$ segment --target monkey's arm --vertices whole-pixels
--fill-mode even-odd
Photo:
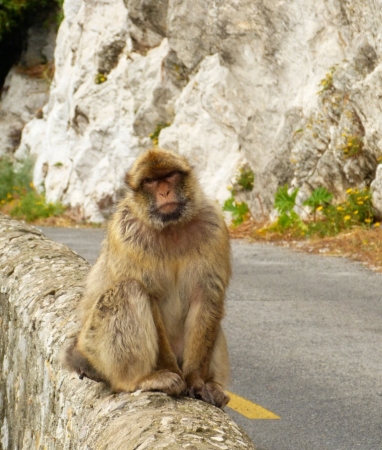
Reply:
[[[211,369],[211,362],[217,339],[218,334],[220,332],[220,323],[224,313],[224,290],[218,288],[219,283],[216,277],[209,277],[210,285],[198,290],[191,302],[189,313],[186,322],[185,345],[182,369],[188,389],[189,396],[195,398],[199,398],[207,402],[220,407],[224,407],[228,402],[229,398],[225,395],[219,383],[215,380],[213,371]],[[224,362],[228,365],[228,361]]]

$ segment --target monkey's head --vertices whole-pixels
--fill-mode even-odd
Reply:
[[[173,223],[185,222],[192,219],[197,212],[202,198],[202,194],[199,185],[192,168],[184,156],[169,151],[158,149],[152,149],[139,156],[126,176],[125,180],[128,187],[127,197],[129,206],[133,215],[149,225],[159,229]]]

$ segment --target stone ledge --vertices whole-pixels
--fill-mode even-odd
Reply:
[[[186,398],[175,399],[160,393],[111,394],[103,385],[87,380],[82,381],[60,368],[58,360],[65,339],[75,331],[77,326],[75,311],[89,265],[85,260],[63,245],[49,240],[36,228],[0,215],[0,359],[1,363],[0,406],[1,449],[6,450],[28,450],[32,448],[48,450],[73,449],[95,450],[138,449],[254,449],[253,445],[243,431],[222,411],[203,402]]]

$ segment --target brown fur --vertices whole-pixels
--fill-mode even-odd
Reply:
[[[171,152],[155,149],[147,152],[138,158],[125,178],[129,190],[110,223],[101,254],[88,277],[86,290],[80,305],[82,325],[77,341],[67,352],[67,364],[86,377],[96,373],[96,378],[106,380],[115,391],[158,390],[174,396],[184,393],[222,407],[229,399],[223,391],[228,379],[229,365],[225,338],[220,323],[224,313],[224,299],[231,272],[229,239],[225,224],[218,207],[204,196],[190,164],[184,157]]]

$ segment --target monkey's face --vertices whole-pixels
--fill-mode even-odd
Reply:
[[[157,149],[152,149],[141,155],[136,161],[131,169],[126,175],[126,184],[130,188],[127,197],[129,206],[133,216],[156,228],[161,229],[167,225],[191,220],[197,212],[201,192],[191,166],[184,156],[168,151]]]
[[[183,191],[185,174],[178,171],[173,171],[156,177],[145,178],[142,182],[141,188],[149,205],[149,212],[150,216],[153,220],[157,219],[164,223],[178,220],[182,215],[184,213],[187,201]]]

